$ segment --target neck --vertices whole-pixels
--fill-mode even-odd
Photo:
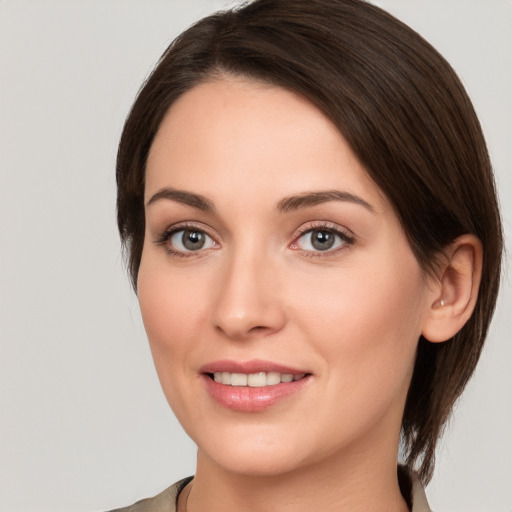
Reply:
[[[408,512],[408,507],[400,492],[397,475],[396,450],[391,458],[380,452],[370,454],[361,452],[356,449],[351,453],[347,449],[341,457],[337,454],[328,459],[323,459],[321,463],[313,464],[280,475],[249,475],[230,472],[219,466],[205,454],[199,452],[197,471],[188,500],[187,512],[232,512],[242,510],[250,512],[309,512],[316,509],[325,512],[361,512],[371,510],[377,512]]]

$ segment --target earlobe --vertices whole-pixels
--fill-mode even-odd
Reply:
[[[453,337],[464,325],[472,314],[477,300],[481,277],[483,252],[480,240],[474,235],[467,234],[459,237],[443,251],[443,258],[439,267],[438,280],[432,290],[431,303],[423,326],[422,333],[425,338],[434,343],[443,342]]]

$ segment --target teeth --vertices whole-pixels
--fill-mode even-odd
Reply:
[[[267,385],[275,385],[280,383],[281,381],[281,374],[277,372],[268,372],[267,374],[266,381]]]
[[[230,382],[232,386],[247,386],[248,382],[248,375],[240,373],[232,373],[231,376],[231,380]]]
[[[249,374],[247,378],[247,384],[251,387],[262,387],[267,385],[266,378],[266,373],[264,372],[258,372],[260,373],[253,374]],[[233,378],[232,381],[232,385],[234,385],[233,382]]]
[[[297,374],[282,374],[278,372],[261,372],[249,374],[224,372],[214,372],[214,378],[215,382],[238,387],[244,386],[255,387],[262,387],[286,383],[299,380],[305,377],[305,373]]]

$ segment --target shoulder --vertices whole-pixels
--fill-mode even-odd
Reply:
[[[109,511],[110,512],[176,512],[176,501],[178,496],[181,491],[193,477],[189,477],[177,482],[154,497],[143,499],[130,506]]]
[[[402,466],[398,466],[398,474],[401,491],[411,511],[412,512],[432,512],[428,503],[424,488],[417,474],[409,468]]]
[[[412,478],[412,489],[411,493],[412,503],[412,512],[432,512],[427,500],[424,488],[419,479],[414,475]]]

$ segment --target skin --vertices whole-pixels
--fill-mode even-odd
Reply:
[[[410,248],[391,205],[370,178],[333,124],[312,104],[290,91],[244,79],[228,77],[195,87],[176,101],[168,112],[151,147],[146,176],[146,233],[138,281],[139,301],[157,372],[167,399],[184,428],[198,446],[198,469],[188,500],[188,511],[273,510],[400,511],[407,510],[397,484],[396,465],[400,424],[419,337],[432,323],[432,306],[439,298],[439,287],[424,275]],[[207,393],[200,367],[223,358],[238,361],[261,359],[304,369],[312,376],[299,392],[258,413],[234,411],[219,405]],[[185,224],[208,234],[206,248],[177,255],[179,243],[161,240],[167,229]],[[283,211],[278,209],[286,197],[333,190],[344,192],[343,198]],[[334,250],[315,250],[306,231],[313,229],[337,230],[350,237],[350,242],[337,237]],[[208,211],[183,202],[183,196],[159,197],[155,194],[170,188],[205,197],[216,210]]]

